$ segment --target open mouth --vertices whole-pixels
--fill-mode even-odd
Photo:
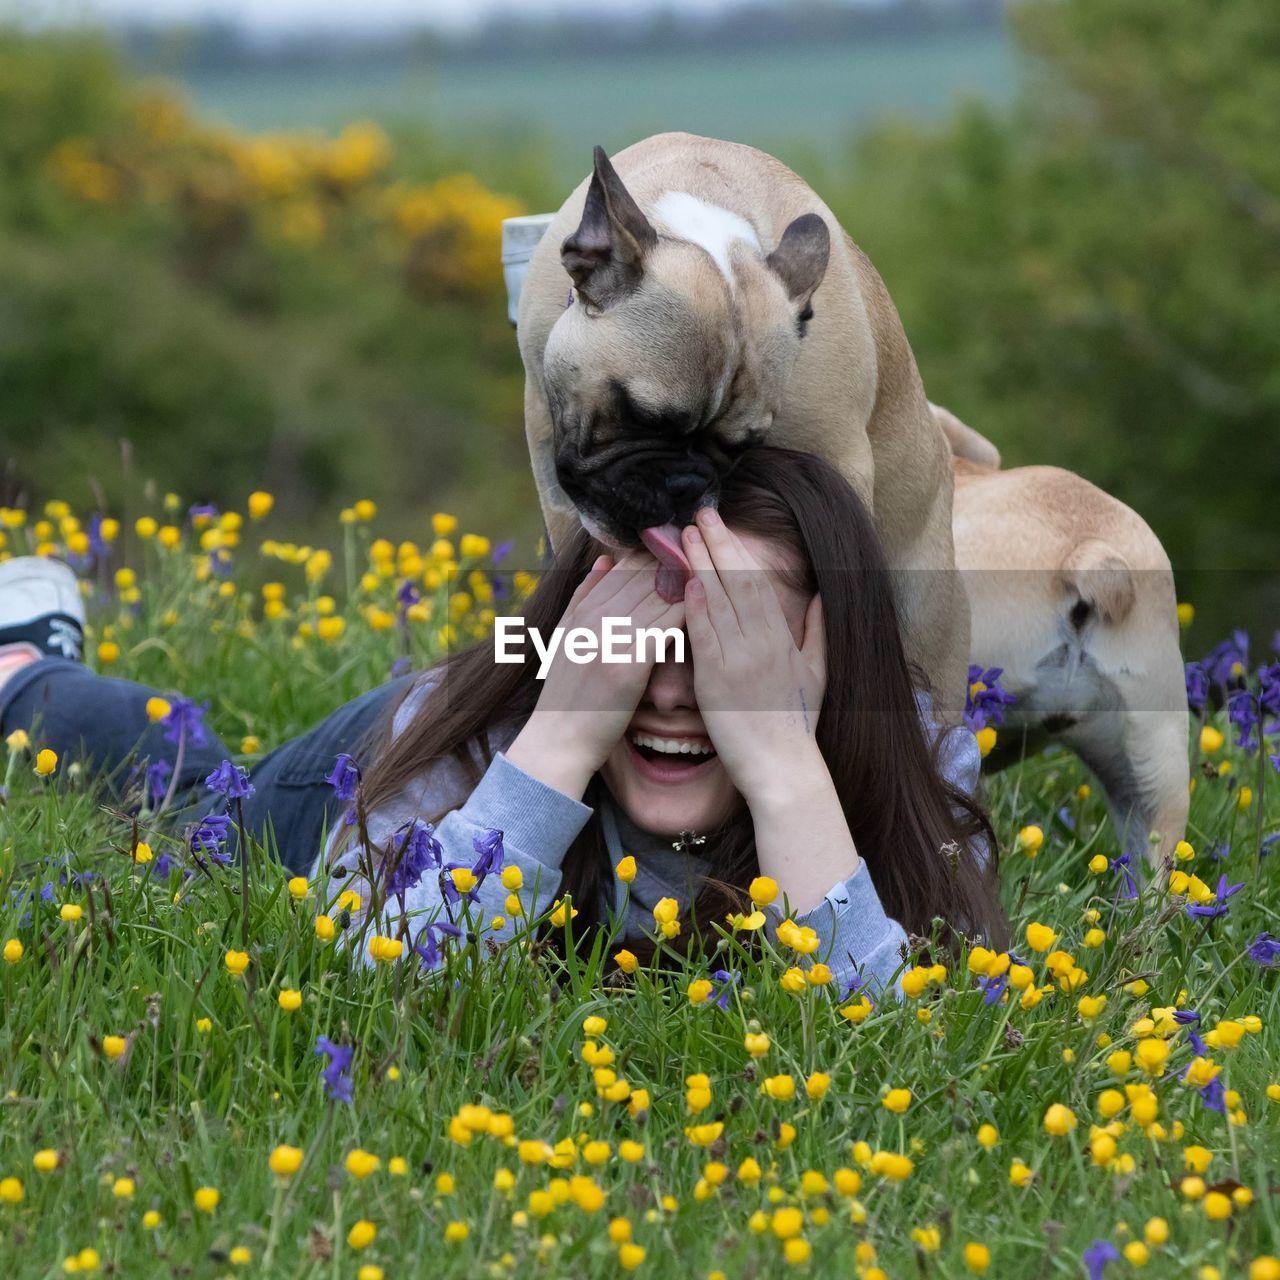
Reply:
[[[645,733],[627,733],[626,740],[629,753],[638,773],[654,782],[679,783],[687,781],[712,765],[716,759],[716,750],[706,738],[681,736],[663,737]]]

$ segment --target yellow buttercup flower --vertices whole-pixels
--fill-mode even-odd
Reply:
[[[360,1219],[352,1226],[347,1237],[347,1245],[354,1250],[361,1250],[373,1243],[377,1234],[377,1229],[374,1223],[368,1220]]]
[[[217,1208],[220,1202],[220,1192],[215,1188],[207,1186],[198,1187],[194,1195],[194,1205],[198,1211],[211,1215]]]
[[[37,755],[34,767],[35,773],[42,777],[50,776],[56,771],[59,759],[57,753],[49,748],[43,748]]]
[[[272,509],[275,501],[273,495],[264,491],[255,491],[249,495],[247,502],[247,509],[251,519],[256,521],[264,518]]]
[[[1075,1114],[1071,1109],[1060,1103],[1053,1103],[1045,1112],[1043,1123],[1045,1130],[1053,1136],[1064,1136],[1076,1127],[1077,1122]]]
[[[301,1148],[288,1145],[279,1145],[273,1149],[268,1158],[268,1162],[271,1172],[281,1179],[287,1179],[298,1173],[303,1161],[304,1153]]]
[[[243,974],[250,964],[250,957],[247,952],[235,950],[228,950],[224,956],[224,964],[229,973],[237,976]]]
[[[381,1162],[379,1157],[360,1148],[356,1148],[349,1152],[344,1162],[344,1166],[349,1174],[358,1180],[363,1180],[376,1171],[380,1166]]]
[[[615,873],[618,879],[626,884],[631,884],[635,879],[637,872],[637,864],[634,856],[628,855],[620,860],[615,868]]]
[[[1036,825],[1029,825],[1024,827],[1018,832],[1017,841],[1019,849],[1029,857],[1034,858],[1038,853],[1044,842],[1044,833],[1042,828]]]
[[[404,943],[401,939],[375,935],[369,939],[368,950],[371,958],[380,963],[388,963],[399,959],[404,953]]]

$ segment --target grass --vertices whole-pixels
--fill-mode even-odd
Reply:
[[[340,1277],[670,1274],[752,1276],[791,1267],[815,1275],[961,1277],[981,1269],[1002,1280],[1085,1276],[1084,1252],[1101,1239],[1130,1252],[1102,1273],[1162,1276],[1280,1276],[1262,1256],[1280,1235],[1273,1190],[1280,1153],[1280,987],[1246,952],[1258,933],[1277,929],[1277,858],[1259,858],[1260,838],[1280,826],[1277,782],[1228,741],[1198,764],[1185,873],[1243,883],[1222,919],[1190,919],[1163,870],[1126,900],[1122,872],[1088,868],[1117,849],[1099,798],[1074,758],[1043,755],[991,781],[992,813],[1003,848],[1002,885],[1034,996],[986,1004],[978,975],[1000,966],[988,953],[962,955],[914,997],[872,1008],[809,984],[789,995],[779,977],[811,960],[767,947],[755,958],[732,935],[692,971],[619,973],[608,939],[566,964],[538,945],[490,955],[483,938],[453,945],[434,976],[407,962],[364,966],[316,933],[319,914],[343,923],[334,885],[290,886],[266,850],[253,850],[247,900],[236,869],[195,870],[184,845],[158,821],[105,808],[67,759],[46,779],[32,769],[37,742],[8,750],[0,825],[0,942],[14,940],[0,966],[0,1252],[7,1277],[64,1274]],[[267,565],[285,585],[287,614],[271,621],[239,576],[201,580],[191,532],[172,551],[124,533],[114,555],[137,568],[138,582],[95,576],[93,661],[119,674],[212,700],[210,719],[227,741],[265,751],[380,679],[406,647],[419,663],[439,652],[447,589],[430,590],[416,620],[381,629],[402,573],[438,581],[446,549],[371,552],[368,527],[348,522],[330,566],[300,550]],[[1169,1007],[1195,1011],[1228,1095],[1224,1116],[1181,1077],[1195,1055]],[[327,1097],[318,1037],[352,1048],[350,1105]],[[721,967],[739,974],[723,1007],[690,1003],[689,981]],[[451,622],[461,640],[485,627],[483,577]],[[138,838],[180,863],[166,878],[131,860]],[[300,1150],[300,1168],[278,1178],[268,1160],[281,1145]],[[1044,1125],[1053,1104],[1070,1109],[1075,1127]],[[344,618],[341,636],[317,637],[322,616]],[[753,1058],[745,1037],[763,1033],[768,1048]],[[224,957],[241,950],[249,962],[237,976]],[[281,990],[301,992],[300,1008],[282,1009]],[[27,544],[27,529],[10,530],[11,550]]]

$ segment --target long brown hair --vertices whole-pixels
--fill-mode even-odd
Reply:
[[[825,626],[827,683],[816,734],[860,857],[865,861],[886,911],[910,933],[929,938],[938,919],[948,926],[944,946],[963,933],[1002,946],[1006,927],[995,889],[995,841],[986,817],[971,798],[945,782],[923,733],[912,678],[902,646],[891,580],[870,517],[850,484],[831,465],[806,453],[762,446],[747,451],[722,486],[718,510],[728,526],[786,548],[797,565],[793,584],[807,594],[821,593]],[[485,731],[503,722],[521,724],[534,710],[540,688],[533,657],[523,664],[495,664],[487,641],[445,659],[444,677],[426,698],[410,724],[393,740],[386,724],[362,789],[367,810],[391,800],[434,761],[452,755],[478,784],[475,747],[486,764],[493,754]],[[698,849],[712,867],[680,937],[686,945],[703,943],[699,929],[743,907],[746,887],[758,869],[750,815],[744,805]],[[574,929],[581,938],[601,923],[599,904],[612,873],[598,809],[605,783],[596,774],[583,801],[597,810],[570,848],[562,866],[562,890],[579,910]],[[574,591],[604,548],[581,529],[557,554],[524,605],[525,622],[547,634],[559,623]]]

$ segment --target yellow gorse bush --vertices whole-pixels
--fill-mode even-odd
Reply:
[[[516,199],[492,192],[470,173],[451,173],[428,183],[395,176],[395,150],[384,128],[372,121],[353,121],[331,137],[317,131],[277,131],[251,135],[201,122],[170,92],[135,88],[126,119],[132,129],[65,137],[51,147],[46,161],[51,182],[73,199],[98,208],[162,209],[199,237],[253,235],[265,243],[303,252],[356,237],[382,246],[382,252],[399,265],[409,289],[424,296],[465,294],[493,288],[501,279],[499,246],[502,220],[524,211]]]

